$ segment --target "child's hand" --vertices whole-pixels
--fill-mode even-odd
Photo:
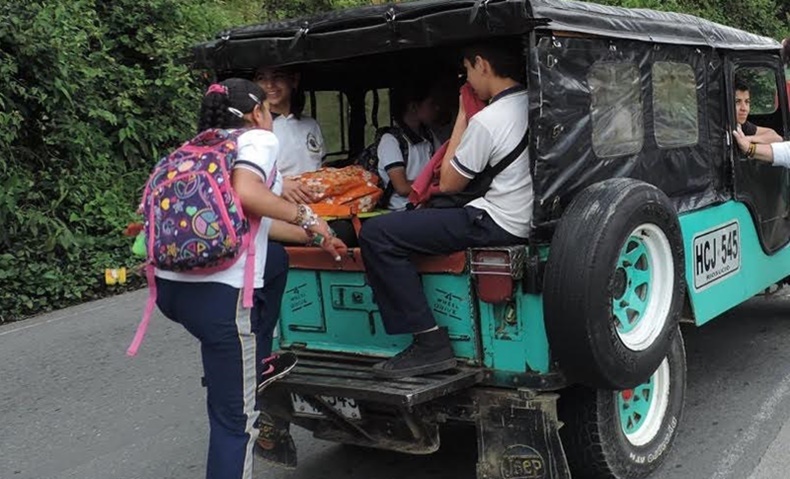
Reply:
[[[299,182],[289,178],[285,178],[283,181],[282,197],[288,201],[295,203],[309,204],[313,202],[310,191]]]
[[[335,250],[339,254],[342,256],[346,256],[348,253],[348,248],[346,244],[339,238],[335,237],[331,237],[329,241],[330,241]]]
[[[751,139],[743,133],[740,125],[738,125],[736,130],[733,131],[733,136],[735,139],[738,147],[743,153],[747,153],[750,147],[751,143]]]

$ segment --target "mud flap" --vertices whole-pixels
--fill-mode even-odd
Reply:
[[[559,424],[556,406],[558,395],[554,394],[535,395],[526,391],[482,389],[475,391],[474,398],[478,443],[477,479],[570,479],[571,477],[564,451],[558,434]]]

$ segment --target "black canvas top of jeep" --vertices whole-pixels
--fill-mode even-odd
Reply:
[[[304,18],[228,30],[194,49],[195,67],[212,70],[218,79],[233,76],[251,77],[260,66],[300,65],[303,87],[309,91],[343,91],[349,101],[347,153],[351,156],[365,148],[365,91],[392,87],[399,79],[459,72],[461,47],[476,40],[503,37],[523,43],[530,96],[530,154],[534,193],[533,224],[548,235],[574,197],[588,186],[610,178],[626,177],[647,182],[659,188],[672,200],[679,214],[737,198],[753,210],[765,251],[778,249],[790,234],[790,219],[777,226],[775,218],[784,218],[778,199],[786,189],[781,175],[753,163],[738,161],[730,140],[734,119],[732,83],[741,68],[763,73],[761,96],[779,105],[787,105],[778,41],[685,14],[615,7],[567,0],[419,0],[410,2],[352,8]],[[751,122],[784,133],[786,107],[750,115]]]
[[[418,0],[411,2],[378,5],[339,10],[303,18],[237,28],[220,33],[215,40],[197,46],[194,50],[197,66],[218,71],[255,69],[262,63],[277,65],[328,61],[398,50],[439,46],[498,35],[511,35],[524,33],[533,29],[551,29],[671,44],[680,44],[739,50],[776,50],[779,46],[774,40],[751,34],[685,14],[605,6],[589,3],[564,0]]]

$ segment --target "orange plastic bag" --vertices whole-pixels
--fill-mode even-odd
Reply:
[[[324,168],[292,177],[306,187],[316,200],[310,206],[317,215],[324,216],[349,216],[372,211],[376,208],[378,202],[383,194],[383,190],[377,186],[380,178],[358,165],[353,165],[342,168]]]

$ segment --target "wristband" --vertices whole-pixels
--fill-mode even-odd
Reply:
[[[314,233],[310,238],[306,245],[307,246],[314,246],[319,247],[322,245],[324,241],[324,236],[319,233]]]

